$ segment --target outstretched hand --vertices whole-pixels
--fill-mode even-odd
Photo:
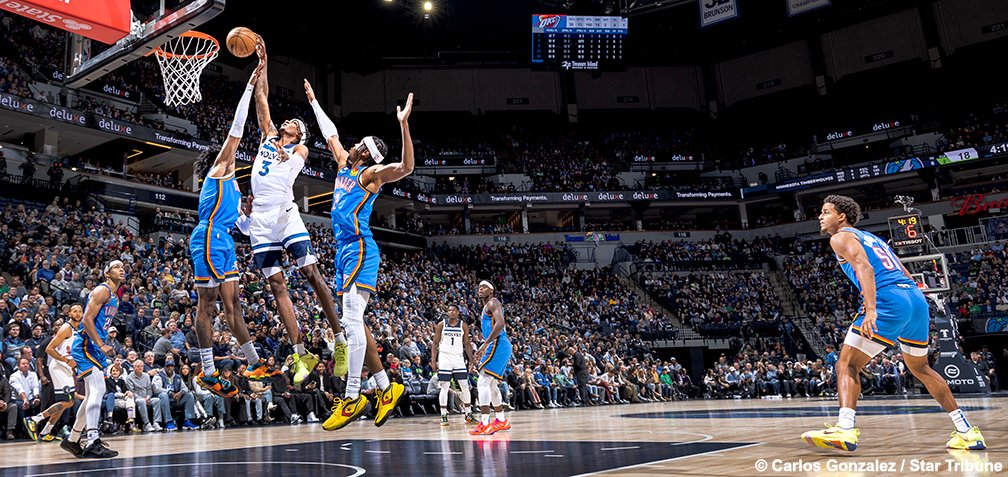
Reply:
[[[258,78],[264,69],[266,64],[266,59],[264,47],[260,42],[256,46],[256,50],[258,54],[259,58],[259,62],[252,74],[249,81],[249,84],[255,84]]]
[[[396,109],[397,111],[397,117],[400,123],[406,123],[412,111],[413,101],[413,93],[409,93],[406,102],[405,106],[401,108],[397,105]]]
[[[307,79],[304,79],[304,87],[307,98],[310,104],[316,99],[315,94],[311,85]]]

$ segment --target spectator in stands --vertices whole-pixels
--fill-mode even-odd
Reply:
[[[14,397],[14,392],[8,380],[7,374],[4,369],[0,369],[0,424],[4,425],[5,435],[5,440],[13,440],[19,414],[18,406]]]
[[[145,372],[145,363],[139,359],[132,362],[133,371],[124,378],[128,389],[133,395],[136,408],[136,414],[139,415],[144,432],[158,432],[162,429],[160,425],[163,419],[159,396],[154,393],[153,386],[150,375]],[[153,420],[151,415],[149,411],[153,411]]]
[[[7,336],[3,343],[4,360],[9,372],[13,372],[18,367],[18,358],[22,349],[25,345],[25,340],[21,339],[21,326],[18,321],[23,321],[23,315],[21,320],[14,319],[7,327]],[[16,315],[22,315],[22,311],[19,309]]]
[[[194,430],[200,427],[190,421],[195,418],[194,403],[194,396],[188,389],[181,375],[175,372],[175,360],[168,356],[164,363],[164,368],[152,381],[153,391],[160,399],[162,414],[166,421],[165,430],[170,431],[176,430],[176,424],[172,414],[172,409],[182,408],[184,420],[183,429],[188,430]]]
[[[23,357],[18,360],[17,371],[11,375],[10,382],[15,398],[14,403],[19,409],[19,421],[27,416],[32,416],[38,413],[41,402],[40,395],[41,391],[40,386],[40,382],[36,373],[31,371],[30,366],[32,360],[28,357]]]

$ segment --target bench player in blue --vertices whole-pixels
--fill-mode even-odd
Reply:
[[[836,369],[840,407],[838,423],[823,430],[805,432],[802,439],[817,447],[854,451],[857,446],[859,432],[855,425],[855,407],[861,391],[859,373],[874,356],[898,342],[908,369],[924,384],[931,396],[935,398],[949,414],[956,428],[947,444],[947,448],[977,450],[987,448],[979,428],[970,425],[943,378],[929,366],[927,357],[930,319],[928,302],[908,272],[884,240],[868,232],[854,228],[861,215],[861,208],[850,196],[830,195],[825,198],[819,217],[821,232],[830,235],[830,244],[843,271],[861,292],[863,302],[847,334]]]
[[[476,354],[481,357],[477,365],[478,378],[477,383],[478,396],[481,412],[481,419],[477,427],[470,431],[470,435],[491,435],[496,432],[510,429],[511,425],[504,412],[502,404],[503,398],[500,389],[500,381],[504,380],[504,374],[512,355],[512,345],[506,333],[504,316],[501,303],[495,296],[495,287],[489,282],[484,280],[479,283],[477,291],[478,296],[484,303],[481,318],[481,332],[485,340]],[[490,406],[494,408],[495,420],[490,422]]]
[[[99,438],[99,425],[101,410],[101,403],[105,393],[105,370],[108,366],[107,354],[114,350],[109,343],[108,331],[118,310],[119,302],[115,292],[125,278],[125,267],[122,261],[114,260],[106,265],[103,271],[106,281],[98,285],[89,293],[80,328],[76,331],[70,350],[71,356],[76,365],[78,379],[82,379],[85,386],[84,399],[78,410],[73,428],[68,438],[60,443],[62,448],[77,457],[104,458],[112,458],[118,456],[117,452],[106,447]]]
[[[413,94],[409,94],[404,107],[396,107],[402,135],[402,162],[381,164],[389,150],[382,140],[369,135],[348,150],[343,149],[335,124],[328,117],[316,99],[310,83],[305,79],[304,85],[307,98],[313,109],[323,135],[338,165],[334,188],[331,218],[338,249],[335,261],[339,290],[342,300],[343,321],[348,349],[348,369],[346,391],[343,399],[335,399],[332,415],[323,423],[323,429],[336,431],[371,410],[371,405],[367,398],[360,395],[361,373],[365,360],[378,386],[377,400],[376,427],[384,424],[404,393],[404,385],[390,381],[382,365],[375,341],[363,320],[370,294],[376,292],[380,253],[368,225],[374,201],[384,184],[397,181],[412,173],[414,166],[413,147],[407,120],[412,110]]]
[[[231,233],[239,216],[241,194],[235,175],[235,155],[242,137],[254,86],[265,65],[264,52],[257,46],[260,62],[252,74],[237,107],[232,125],[224,144],[211,165],[209,151],[196,168],[205,177],[201,190],[198,208],[199,221],[190,237],[190,257],[193,264],[198,300],[195,326],[202,368],[197,380],[201,386],[222,397],[233,397],[239,393],[235,384],[223,378],[215,366],[213,353],[212,324],[219,294],[228,326],[237,340],[249,365],[244,374],[246,378],[259,381],[268,380],[275,373],[258,354],[241,313],[241,307],[237,285],[239,277],[234,240]]]

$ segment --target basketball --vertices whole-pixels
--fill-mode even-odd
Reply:
[[[226,43],[228,50],[235,56],[244,58],[252,55],[255,51],[255,47],[258,40],[258,35],[251,30],[245,27],[235,27],[228,33]]]

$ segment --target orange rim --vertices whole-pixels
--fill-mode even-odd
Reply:
[[[196,31],[189,31],[179,35],[179,37],[167,41],[174,41],[184,37],[188,37],[206,40],[210,41],[212,45],[206,52],[192,55],[174,53],[165,51],[160,45],[151,52],[158,56],[166,58],[188,60],[201,59],[214,54],[218,52],[220,48],[219,42],[213,37],[204,33]]]

